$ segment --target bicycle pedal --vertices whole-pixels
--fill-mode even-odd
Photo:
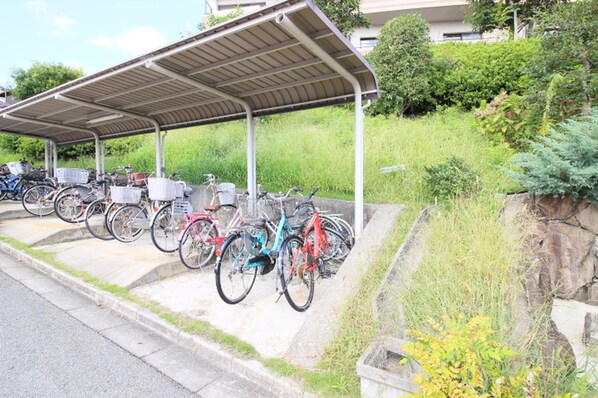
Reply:
[[[331,271],[325,270],[327,271],[323,271],[320,275],[322,279],[327,279],[332,277],[333,273]]]

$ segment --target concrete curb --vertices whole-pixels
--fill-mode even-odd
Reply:
[[[304,391],[298,383],[291,379],[278,376],[271,372],[258,361],[239,358],[224,350],[215,343],[203,339],[197,336],[189,334],[178,329],[145,308],[101,290],[19,250],[4,242],[0,242],[0,250],[8,254],[17,260],[40,271],[65,286],[81,294],[95,303],[111,310],[129,320],[137,323],[157,334],[191,351],[224,369],[236,373],[240,376],[251,381],[278,396],[291,398],[300,397],[316,397],[312,394]]]

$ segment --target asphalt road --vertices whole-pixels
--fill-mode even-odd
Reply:
[[[0,397],[26,398],[49,397],[55,398],[70,397],[166,397],[170,398],[187,397],[272,397],[272,395],[256,385],[216,366],[136,324],[118,316],[69,290],[37,271],[18,263],[0,251]]]

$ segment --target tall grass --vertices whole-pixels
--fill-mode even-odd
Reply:
[[[512,323],[511,305],[515,286],[518,282],[516,266],[519,246],[517,240],[505,232],[497,217],[500,205],[494,195],[516,188],[498,169],[512,154],[508,148],[491,144],[473,128],[473,114],[450,109],[417,119],[400,120],[392,117],[367,117],[365,121],[365,199],[370,202],[407,204],[408,209],[397,225],[378,261],[372,264],[355,297],[345,307],[340,334],[329,344],[316,372],[304,381],[323,396],[359,396],[359,379],[355,373],[355,362],[377,333],[378,326],[371,312],[371,299],[393,256],[418,212],[432,200],[425,192],[423,179],[425,167],[442,162],[451,156],[460,156],[482,176],[482,189],[475,199],[445,205],[432,217],[429,249],[402,301],[405,307],[408,326],[425,330],[426,319],[458,314],[490,316],[505,339]],[[323,195],[349,198],[353,196],[354,148],[354,118],[352,112],[342,107],[332,107],[272,116],[262,118],[257,127],[256,144],[258,181],[271,190],[282,190],[290,186],[321,187]],[[184,180],[201,183],[203,173],[212,173],[241,187],[246,186],[246,131],[244,122],[231,122],[218,125],[197,127],[170,132],[166,140],[166,172],[179,171]],[[139,170],[154,170],[154,137],[149,135],[140,149],[123,157],[107,157],[107,167],[131,163]],[[404,171],[382,174],[380,168],[394,165],[405,165]],[[93,166],[92,159],[64,164],[74,166]]]
[[[455,110],[450,110],[418,119],[401,121],[393,117],[366,117],[365,123],[365,195],[368,202],[421,204],[424,167],[441,161],[452,155],[459,155],[481,172],[485,180],[485,189],[492,192],[504,190],[508,181],[497,168],[511,154],[507,148],[491,146],[472,127],[473,115]],[[256,141],[257,179],[270,190],[281,190],[298,185],[307,188],[319,186],[323,195],[349,198],[353,196],[354,178],[354,119],[352,111],[339,107],[329,107],[261,118],[257,126]],[[183,129],[169,132],[166,141],[166,172],[180,171],[182,179],[195,183],[202,183],[204,173],[217,174],[222,181],[230,181],[241,187],[246,187],[246,130],[244,122],[230,122],[221,124]],[[107,169],[120,164],[133,164],[136,169],[150,171],[155,168],[154,136],[150,135],[138,150],[123,157],[107,157],[106,162]],[[68,167],[94,166],[94,159],[83,159],[76,162],[60,163]],[[387,174],[380,173],[380,167],[403,164],[406,170]]]

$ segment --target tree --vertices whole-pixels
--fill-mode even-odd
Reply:
[[[360,11],[360,0],[314,0],[315,3],[337,27],[345,36],[350,36],[358,27],[370,27],[370,22]]]
[[[469,5],[466,14],[465,22],[470,23],[478,33],[482,33],[491,31],[495,29],[503,29],[514,30],[514,13],[516,10],[517,16],[518,24],[523,26],[535,21],[541,15],[551,10],[556,4],[568,2],[565,0],[501,0],[497,1],[493,0],[468,0]]]
[[[578,113],[589,114],[598,96],[598,71],[596,65],[598,54],[598,0],[580,0],[572,3],[559,5],[553,11],[540,18],[534,32],[540,43],[539,53],[533,58],[528,71],[529,85],[526,95],[526,101],[528,105],[527,117],[529,125],[535,125],[544,136],[549,132],[548,127]]]
[[[406,14],[391,20],[384,25],[381,31],[378,42],[369,56],[379,78],[379,83],[382,96],[374,105],[373,113],[394,114],[402,117],[406,111],[414,112],[418,111],[430,101],[430,91],[429,82],[432,60],[431,42],[428,23],[418,14]]]
[[[71,68],[60,64],[53,64],[49,63],[45,64],[34,61],[31,67],[27,70],[20,68],[13,70],[11,75],[15,82],[15,87],[12,91],[14,98],[18,100],[22,100],[30,97],[80,77],[83,75],[83,70]]]
[[[217,15],[213,13],[210,13],[204,23],[199,23],[198,28],[200,31],[220,24],[227,21],[243,15],[244,11],[238,4],[231,12],[224,15]]]
[[[75,79],[81,77],[83,73],[82,69],[76,69],[65,66],[61,64],[42,63],[35,61],[30,68],[26,70],[21,68],[16,69],[12,71],[11,75],[15,82],[15,87],[11,90],[15,99],[22,100],[28,98]],[[15,152],[28,159],[35,160],[43,159],[44,153],[44,144],[43,140],[27,138],[20,138],[4,135],[0,135],[0,146],[6,150],[15,153]],[[89,144],[82,144],[71,147],[59,148],[59,154],[66,158],[79,156],[83,154],[91,153],[93,147]]]

